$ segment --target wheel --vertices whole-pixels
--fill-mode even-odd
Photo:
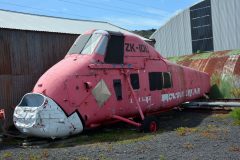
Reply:
[[[143,132],[147,133],[151,132],[150,133],[156,132],[159,128],[159,124],[156,118],[151,116],[152,117],[145,117],[145,118],[142,123],[142,126],[141,127]]]

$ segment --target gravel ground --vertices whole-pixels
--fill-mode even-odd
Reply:
[[[209,160],[213,159],[222,160],[240,160],[240,126],[236,126],[231,118],[225,114],[212,114],[208,112],[173,111],[159,116],[160,127],[160,131],[154,134],[149,134],[141,133],[127,125],[120,123],[104,128],[89,131],[81,135],[62,140],[58,140],[47,144],[46,146],[42,145],[36,145],[29,147],[22,147],[19,145],[24,140],[14,139],[3,139],[0,143],[0,159],[30,159],[34,160],[39,159],[77,159],[81,160],[96,159],[149,159],[172,160],[177,160],[181,159],[188,160]]]

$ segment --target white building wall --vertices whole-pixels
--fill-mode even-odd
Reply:
[[[187,9],[182,12],[174,17],[158,30],[149,38],[157,40],[156,41],[155,48],[159,51],[161,55],[165,57],[178,56],[189,54],[193,53],[192,52],[191,30],[190,19],[190,14],[189,9]]]
[[[217,51],[225,50],[240,49],[240,8],[239,10],[240,4],[240,0],[211,0],[212,6],[212,16],[213,24],[214,50]]]

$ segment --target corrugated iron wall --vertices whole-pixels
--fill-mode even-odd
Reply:
[[[240,1],[238,0],[211,0],[212,6],[212,11],[213,27],[214,45],[215,51],[218,51],[230,49],[239,49],[240,47],[240,34],[239,30],[240,26],[240,22],[239,18],[240,14]]]
[[[213,47],[214,51],[233,50],[240,48],[240,34],[239,30],[240,26],[240,20],[239,16],[240,14],[240,0],[211,0],[212,31],[213,37]],[[172,18],[166,23],[157,30],[150,38],[156,40],[155,47],[164,57],[168,57],[186,55],[190,55],[194,52],[192,42],[190,12],[189,7],[187,9],[181,12],[177,15]],[[205,22],[208,22],[210,20],[203,20],[198,28],[203,28],[195,33],[199,34],[200,40],[207,39],[212,39],[207,36],[212,35],[207,28],[203,29],[210,24],[205,25]],[[201,13],[200,15],[204,15],[204,16],[195,17],[194,19],[198,19],[203,18],[208,16],[205,12],[204,7],[201,9],[197,9],[198,14]],[[196,46],[201,48],[201,42]],[[202,1],[198,2],[202,4]]]
[[[8,121],[11,121],[12,108],[16,105],[24,94],[31,91],[39,77],[49,68],[64,57],[78,35],[66,34],[43,32],[27,31],[7,29],[0,29],[0,108],[3,108],[7,110]]]
[[[186,9],[171,19],[163,26],[154,33],[150,38],[156,40],[155,47],[160,53],[163,57],[179,56],[192,53],[192,41],[191,32],[190,17],[190,13],[189,9]]]

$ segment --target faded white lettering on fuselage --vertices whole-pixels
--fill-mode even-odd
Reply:
[[[179,99],[185,97],[191,97],[196,95],[200,95],[200,90],[201,92],[200,88],[196,88],[192,89],[188,89],[185,91],[181,91],[173,93],[163,94],[162,95],[162,102],[170,102],[168,101]]]
[[[144,102],[148,103],[146,104],[151,103],[151,96],[145,96],[143,97],[139,97],[138,100],[139,103]],[[133,99],[131,97],[130,102],[131,103],[133,103]]]

